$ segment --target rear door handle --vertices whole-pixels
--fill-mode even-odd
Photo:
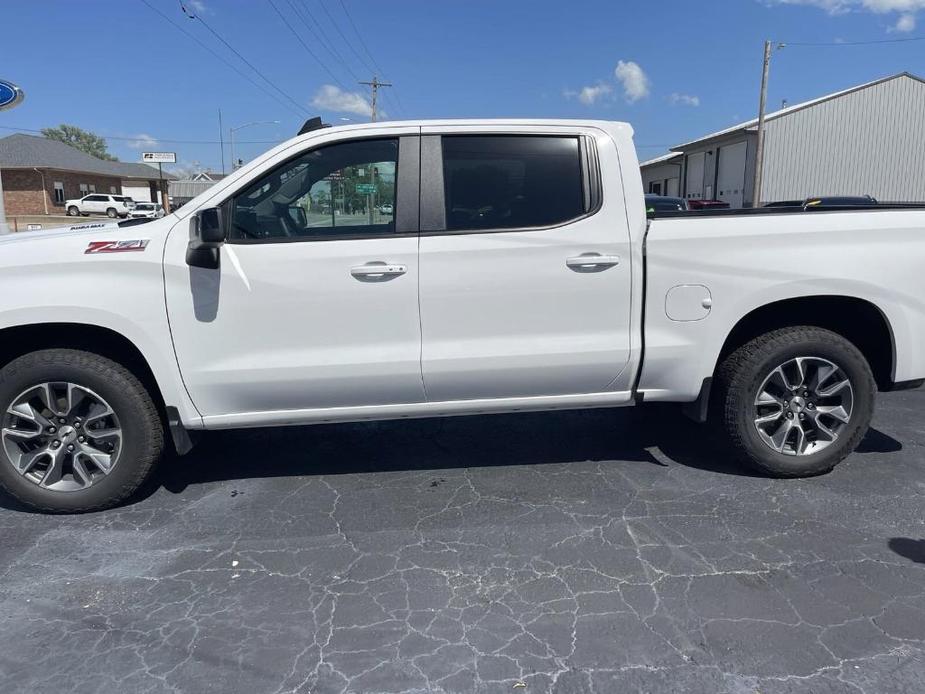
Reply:
[[[350,269],[351,275],[359,279],[381,279],[399,276],[407,273],[407,266],[399,264],[386,263],[379,261],[374,261],[359,266],[355,266]]]
[[[616,255],[603,255],[595,253],[588,253],[579,256],[575,256],[567,258],[566,263],[568,267],[579,271],[602,270],[618,265],[620,262],[620,257]]]

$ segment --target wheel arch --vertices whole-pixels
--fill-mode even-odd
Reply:
[[[888,318],[877,305],[867,300],[845,295],[820,294],[775,300],[754,308],[740,319],[730,330],[718,354],[710,375],[703,379],[698,397],[692,402],[683,404],[683,410],[688,417],[699,422],[706,421],[711,403],[715,373],[725,358],[737,348],[757,336],[776,329],[801,325],[825,328],[843,336],[858,347],[870,366],[879,390],[886,391],[907,387],[896,383],[895,375],[897,360],[895,335]]]
[[[77,323],[57,322],[13,326],[0,329],[0,369],[16,358],[33,351],[56,348],[81,350],[94,353],[117,362],[133,373],[149,391],[162,417],[167,423],[167,405],[160,386],[147,359],[139,348],[129,339],[115,330],[97,325]]]
[[[775,329],[800,325],[808,325],[831,330],[853,343],[861,351],[871,368],[879,389],[888,391],[895,382],[896,358],[896,339],[888,318],[878,306],[867,300],[845,295],[814,295],[783,299],[765,304],[752,310],[741,318],[730,330],[717,358],[716,367],[735,349],[755,337]]]

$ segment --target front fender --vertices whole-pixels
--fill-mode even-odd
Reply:
[[[29,232],[17,234],[15,239],[0,246],[0,329],[56,323],[92,326],[113,331],[130,341],[146,360],[156,380],[167,405],[177,407],[185,425],[201,427],[201,419],[183,386],[175,356],[166,315],[162,259],[164,243],[160,222],[121,229],[109,226],[70,234],[52,233],[28,237]],[[142,249],[92,254],[85,253],[94,244],[110,241],[128,241],[147,240]]]

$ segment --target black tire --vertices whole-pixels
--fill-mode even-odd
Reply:
[[[0,442],[0,486],[21,503],[35,510],[54,513],[74,513],[101,510],[112,507],[129,498],[148,478],[163,453],[165,442],[164,425],[156,406],[147,390],[137,378],[120,364],[93,353],[68,349],[50,349],[30,353],[14,360],[0,370],[0,416],[5,413],[19,395],[30,388],[46,382],[70,382],[88,388],[103,398],[115,412],[123,433],[121,449],[110,473],[87,487],[73,491],[57,491],[43,488],[21,475],[14,467],[4,446]]]
[[[74,206],[70,206],[67,210],[68,217],[69,216],[75,217],[80,216],[80,212],[78,207]]]
[[[118,215],[117,210],[114,208],[107,208],[106,213],[108,217],[113,219],[117,217]]]
[[[757,337],[734,351],[724,360],[717,371],[716,412],[736,454],[742,461],[761,472],[776,477],[806,477],[827,473],[853,452],[867,432],[873,412],[876,386],[869,364],[855,345],[836,333],[818,327],[800,326],[776,330]],[[801,455],[790,455],[774,450],[762,440],[755,422],[755,400],[764,381],[772,371],[785,362],[800,356],[819,357],[839,366],[850,381],[854,396],[852,414],[836,440],[818,452]]]

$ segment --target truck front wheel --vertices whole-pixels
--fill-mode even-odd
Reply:
[[[747,463],[763,473],[779,477],[804,477],[828,472],[855,450],[868,429],[873,411],[876,386],[869,364],[859,350],[842,336],[822,328],[803,326],[776,330],[757,337],[734,351],[723,361],[717,373],[719,415],[736,452]]]
[[[68,349],[49,349],[28,354],[13,360],[0,371],[0,485],[17,500],[31,508],[47,512],[83,512],[110,508],[131,496],[149,476],[164,447],[164,427],[152,398],[140,381],[120,364],[93,353]]]

